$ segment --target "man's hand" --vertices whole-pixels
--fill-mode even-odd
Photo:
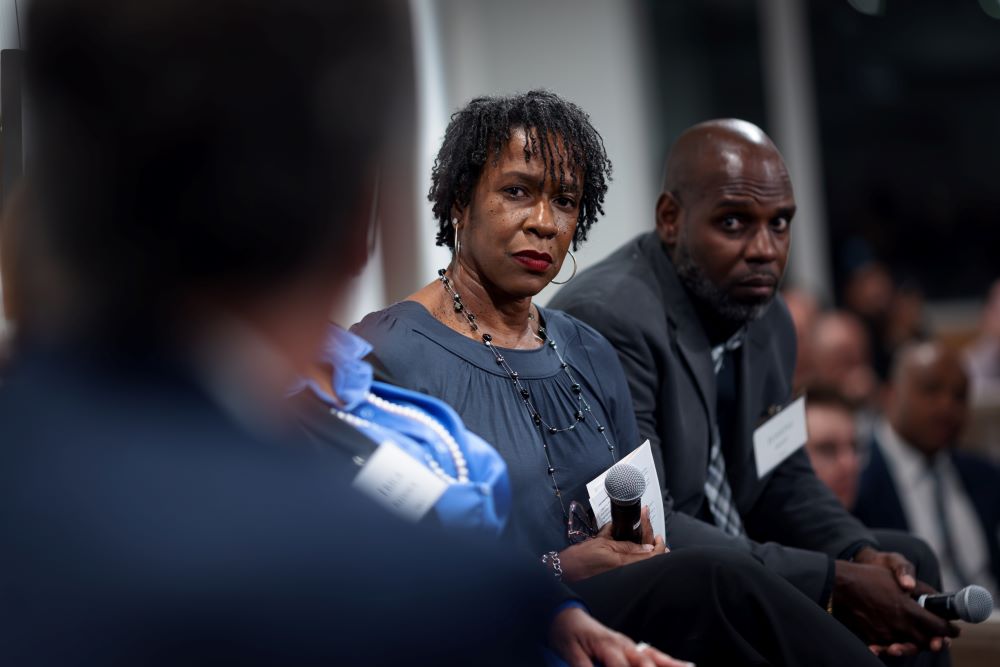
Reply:
[[[901,589],[911,596],[925,594],[933,594],[937,592],[925,583],[917,581],[915,575],[915,567],[900,553],[878,551],[870,547],[864,547],[854,556],[854,562],[883,567],[893,573]],[[915,643],[909,642],[892,643],[887,646],[871,645],[870,649],[877,655],[887,654],[894,657],[915,655],[921,649]],[[929,648],[932,652],[937,652],[950,646],[950,638],[946,636],[938,636],[931,639],[925,648]]]
[[[693,667],[692,663],[676,660],[652,647],[640,648],[627,636],[609,629],[577,606],[560,612],[556,617],[550,629],[549,644],[558,655],[572,667],[592,667],[595,661],[606,667]]]
[[[874,655],[879,656],[885,655],[894,657],[911,656],[915,655],[919,652],[919,648],[915,644],[909,643],[896,643],[888,646],[874,645],[876,644],[869,645],[869,649]],[[929,647],[931,651],[936,652],[951,646],[951,639],[936,637],[931,640]]]
[[[607,524],[594,538],[564,549],[559,555],[563,572],[562,579],[567,582],[578,581],[619,567],[650,558],[666,551],[665,544],[662,537],[654,537],[648,514],[648,506],[642,509],[642,533],[644,544],[637,544],[625,541],[615,541],[610,538],[611,524]]]
[[[867,548],[859,552],[855,562],[835,561],[836,576],[833,597],[835,615],[864,640],[876,648],[872,650],[893,654],[912,653],[915,649],[932,648],[941,649],[943,638],[957,636],[958,628],[921,608],[912,597],[913,593],[929,587],[915,580],[913,566],[900,555],[880,552]]]
[[[870,547],[864,547],[855,554],[853,561],[857,563],[880,566],[890,570],[896,578],[900,588],[911,594],[915,591],[917,583],[915,576],[915,567],[905,557],[898,553],[878,551]]]

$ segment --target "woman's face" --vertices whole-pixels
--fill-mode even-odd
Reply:
[[[559,272],[574,235],[579,215],[583,172],[567,173],[563,185],[545,173],[544,163],[537,154],[526,160],[524,150],[527,137],[523,129],[513,131],[496,164],[487,160],[468,206],[453,215],[460,221],[455,233],[460,245],[458,260],[463,269],[472,272],[489,291],[513,298],[532,297],[544,288]],[[554,153],[556,148],[565,156],[565,148],[559,139],[549,137],[549,147]]]

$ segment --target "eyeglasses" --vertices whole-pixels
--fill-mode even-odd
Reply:
[[[571,544],[577,544],[597,536],[596,520],[590,505],[576,501],[572,501],[569,506],[567,521],[567,537]]]

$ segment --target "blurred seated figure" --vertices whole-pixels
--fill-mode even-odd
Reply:
[[[504,527],[510,511],[511,499],[510,481],[505,462],[492,447],[465,427],[458,415],[445,403],[428,395],[410,391],[375,379],[372,366],[364,359],[372,350],[366,341],[339,327],[331,324],[320,362],[314,363],[305,377],[291,390],[299,421],[312,440],[323,447],[332,442],[344,447],[344,439],[332,436],[341,432],[340,423],[350,426],[363,436],[349,452],[354,466],[344,467],[345,477],[350,480],[383,442],[392,442],[447,483],[447,489],[434,506],[437,519],[445,525],[496,537]]]
[[[795,328],[797,344],[797,354],[792,385],[794,390],[799,390],[807,383],[812,371],[812,358],[813,360],[811,333],[820,314],[820,306],[819,301],[814,294],[803,288],[788,288],[781,292]]]
[[[315,357],[327,332],[327,314],[345,298],[348,279],[360,269],[371,206],[376,172],[407,161],[387,139],[408,121],[409,22],[401,2],[336,3],[307,0],[36,0],[28,20],[28,83],[33,94],[31,182],[40,230],[73,291],[55,325],[18,330],[18,350],[0,394],[0,665],[264,665],[533,664],[554,606],[545,577],[493,545],[405,525],[352,491],[330,483],[330,462],[301,440],[284,396],[289,384]],[[33,313],[19,288],[7,295]]]
[[[878,385],[878,380],[872,366],[870,340],[862,322],[849,311],[836,310],[820,314],[809,336],[809,346],[811,353],[811,372],[808,379],[810,385],[826,387],[837,391],[856,408],[866,407],[874,400]]]
[[[928,339],[928,334],[924,320],[924,305],[925,299],[923,289],[916,280],[904,278],[896,287],[887,317],[885,330],[882,340],[882,344],[891,358],[898,349],[908,343]]]
[[[973,403],[1000,403],[1000,279],[991,286],[982,314],[978,336],[966,351],[965,358],[965,365],[970,378],[972,398]]]
[[[852,508],[857,494],[860,470],[854,405],[835,390],[821,387],[812,387],[807,390],[806,412],[808,435],[806,450],[817,477],[828,486],[847,510]]]
[[[853,237],[846,240],[841,247],[841,261],[845,277],[841,289],[841,298],[844,309],[856,315],[861,320],[870,340],[872,366],[880,379],[885,379],[891,353],[884,344],[889,329],[896,289],[893,276],[888,266],[877,258],[870,244],[862,238]]]
[[[895,360],[886,399],[885,419],[877,427],[868,465],[864,470],[854,511],[868,526],[907,529],[926,540],[938,555],[941,562],[944,590],[953,590],[972,583],[983,585],[996,595],[1000,569],[1000,470],[986,460],[955,449],[966,422],[969,398],[967,377],[957,354],[938,343],[918,343],[904,347]]]

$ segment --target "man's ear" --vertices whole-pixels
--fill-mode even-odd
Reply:
[[[656,229],[663,243],[672,249],[676,244],[679,236],[679,232],[681,211],[679,203],[673,193],[663,191],[658,198],[656,209]]]

